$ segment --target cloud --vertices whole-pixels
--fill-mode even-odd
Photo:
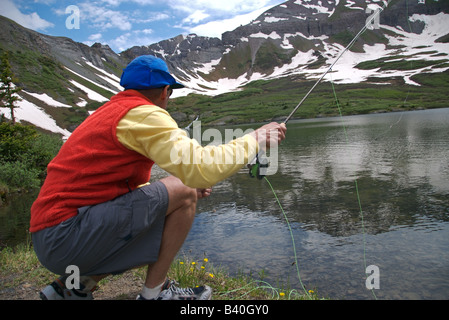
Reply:
[[[191,14],[186,18],[182,21],[185,23],[194,24],[196,24],[205,19],[209,17],[210,17],[210,15],[205,13],[204,10],[197,10]]]
[[[185,27],[189,33],[194,33],[201,36],[214,37],[221,38],[222,34],[227,31],[231,31],[242,25],[248,24],[250,22],[254,20],[271,7],[265,7],[249,13],[236,16],[232,18],[220,20],[212,21],[203,24],[190,27]]]
[[[224,32],[233,30],[241,25],[247,24],[275,5],[283,1],[267,0],[250,0],[246,1],[236,0],[219,1],[199,0],[192,0],[187,3],[180,0],[167,0],[169,6],[176,10],[189,14],[189,17],[183,19],[181,23],[175,26],[184,30],[188,33],[194,33],[202,36],[215,37],[221,38],[221,36]]]
[[[192,13],[196,11],[204,11],[209,13],[212,15],[221,15],[226,14],[232,16],[248,13],[266,6],[273,2],[272,0],[248,0],[244,1],[238,0],[214,1],[206,0],[191,0],[187,2],[184,0],[167,0],[167,4],[174,10],[180,10],[185,12]]]
[[[134,23],[149,23],[158,21],[165,20],[169,19],[170,17],[168,14],[160,12],[155,12],[157,13],[153,13],[150,17],[141,18],[137,18],[135,17],[139,14],[137,13],[133,14],[133,16],[130,20]]]
[[[124,1],[120,0],[103,0],[99,1],[86,1],[78,4],[81,11],[80,15],[82,20],[88,23],[90,27],[97,28],[101,33],[109,29],[117,29],[123,31],[129,31],[133,30],[135,24],[145,24],[168,19],[171,17],[166,13],[162,12],[155,12],[144,10],[141,8],[136,9],[135,6],[129,6],[129,0],[126,4],[128,10],[123,10],[117,7]],[[150,0],[132,1],[141,4],[148,4]]]
[[[86,2],[79,4],[79,6],[81,11],[80,15],[81,19],[86,21],[94,27],[99,29],[100,31],[104,31],[108,29],[116,28],[123,31],[128,31],[132,29],[132,24],[129,19],[127,15],[122,12],[109,9],[104,6],[100,6],[93,2]]]
[[[158,42],[164,39],[160,38],[151,36],[149,36],[154,34],[153,30],[149,29],[145,29],[141,30],[137,30],[125,33],[111,40],[107,41],[111,47],[116,48],[117,52],[122,52],[134,46],[143,46]],[[85,43],[88,44],[90,43]]]
[[[101,33],[98,33],[90,35],[88,39],[91,41],[95,41],[93,42],[100,41],[102,39],[102,35]]]
[[[13,20],[21,25],[25,27],[36,31],[43,30],[50,28],[54,26],[54,24],[43,19],[35,12],[28,14],[23,14],[16,6],[11,0],[2,0],[0,5],[1,9],[1,14],[8,18]]]
[[[57,0],[34,0],[34,3],[39,3],[49,5],[53,4],[57,2]]]

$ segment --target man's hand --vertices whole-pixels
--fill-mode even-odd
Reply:
[[[206,198],[210,196],[212,191],[211,187],[206,189],[197,189],[197,195],[198,199]]]
[[[263,148],[269,148],[273,146],[279,145],[285,138],[287,129],[284,123],[280,124],[275,122],[265,125],[250,134],[258,141],[259,145]]]

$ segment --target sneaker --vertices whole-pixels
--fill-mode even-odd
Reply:
[[[208,286],[202,286],[194,288],[179,288],[177,282],[173,281],[166,280],[159,295],[153,300],[210,300],[212,295],[212,289]],[[136,300],[147,300],[139,294]]]
[[[45,288],[40,292],[40,298],[43,300],[93,300],[92,292],[86,293],[80,292],[74,289],[67,289],[61,280],[58,279],[52,283]]]

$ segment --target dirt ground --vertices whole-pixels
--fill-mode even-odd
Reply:
[[[127,272],[120,277],[114,277],[98,288],[93,294],[95,300],[135,300],[141,289],[142,284],[142,280],[131,272]],[[11,279],[0,279],[0,300],[40,300],[39,293],[43,288],[34,285],[30,283],[24,282],[19,284],[13,288],[4,288],[4,283],[10,283],[15,279],[9,278]]]

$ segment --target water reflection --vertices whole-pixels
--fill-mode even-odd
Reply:
[[[355,187],[356,181],[359,189],[362,209],[367,219],[367,232],[374,233],[387,231],[391,226],[405,224],[409,225],[415,223],[414,213],[429,215],[439,220],[447,221],[448,217],[449,171],[448,167],[449,149],[447,143],[449,139],[449,129],[446,116],[442,117],[436,110],[434,115],[422,122],[417,121],[424,116],[429,117],[429,112],[404,113],[395,115],[367,116],[350,117],[345,119],[346,135],[342,127],[338,128],[338,119],[331,123],[305,126],[298,124],[289,130],[289,138],[281,149],[279,174],[270,179],[286,187],[282,192],[283,202],[294,219],[315,226],[319,230],[331,235],[346,236],[358,231],[359,214],[360,210]]]
[[[449,257],[446,248],[449,243],[449,161],[449,109],[363,116],[318,120],[301,121],[289,124],[288,137],[280,149],[278,173],[269,178],[275,189],[293,227],[301,265],[301,275],[310,286],[316,285],[332,298],[369,299],[373,296],[364,287],[364,252],[370,263],[378,265],[382,273],[382,290],[375,294],[382,299],[449,298]],[[193,252],[200,250],[228,266],[238,265],[248,271],[266,269],[271,272],[274,279],[295,279],[295,271],[292,267],[292,245],[285,222],[278,206],[266,183],[249,179],[246,172],[242,173],[218,185],[213,196],[199,206],[198,222],[184,248]],[[410,279],[420,282],[420,289],[416,288]],[[361,209],[363,213],[364,230],[362,223]]]
[[[379,266],[381,273],[381,290],[375,293],[379,299],[449,299],[449,185],[449,109],[434,110],[339,118],[297,121],[289,123],[288,138],[279,149],[278,172],[268,178],[274,187],[293,229],[301,276],[309,288],[318,287],[321,294],[334,298],[357,299],[372,299],[372,295],[365,287],[364,261]],[[250,178],[245,168],[238,174],[216,185],[211,197],[199,202],[197,218],[182,251],[202,259],[205,253],[214,264],[224,266],[233,272],[243,272],[254,275],[263,270],[273,284],[285,279],[293,288],[299,288],[291,239],[284,217],[266,182]],[[167,175],[155,167],[152,179],[157,180]],[[17,227],[4,227],[1,231],[2,239],[7,231]],[[28,211],[21,223],[29,222]],[[0,212],[0,219],[6,215]]]

